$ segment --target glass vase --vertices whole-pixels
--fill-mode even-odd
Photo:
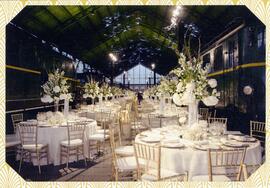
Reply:
[[[198,101],[196,101],[194,102],[189,104],[188,107],[188,124],[190,128],[194,123],[198,123]]]
[[[67,117],[69,112],[69,99],[65,99],[64,102],[64,116]]]

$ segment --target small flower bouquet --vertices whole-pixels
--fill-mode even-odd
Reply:
[[[112,96],[111,87],[106,83],[105,83],[101,85],[100,90],[100,95],[101,93],[104,97],[108,97]]]
[[[99,83],[94,81],[93,81],[86,83],[84,86],[84,91],[83,98],[91,98],[93,99],[99,96],[100,94],[100,89],[98,85],[99,85]]]
[[[55,72],[49,74],[48,76],[48,80],[45,84],[41,86],[43,90],[43,95],[42,93],[41,101],[44,103],[48,103],[57,102],[57,101],[66,99],[71,100],[72,98],[71,94],[68,92],[69,86],[65,77],[64,79],[64,71],[60,72],[58,68]]]

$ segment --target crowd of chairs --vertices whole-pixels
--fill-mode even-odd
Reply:
[[[174,172],[164,170],[161,165],[161,145],[153,146],[137,143],[130,145],[125,145],[122,140],[123,132],[123,126],[129,126],[131,134],[130,136],[134,140],[135,136],[143,131],[148,130],[152,128],[156,128],[158,124],[161,125],[160,118],[150,114],[151,110],[149,106],[146,108],[148,113],[148,120],[147,124],[142,121],[143,107],[139,106],[135,99],[128,103],[124,104],[119,112],[114,114],[110,111],[102,111],[99,113],[87,114],[88,118],[95,119],[99,127],[94,134],[88,136],[87,140],[88,144],[89,154],[87,158],[84,156],[85,134],[85,127],[88,123],[87,120],[82,122],[68,122],[67,131],[68,138],[60,143],[60,163],[65,162],[68,169],[70,155],[75,155],[78,159],[83,159],[86,167],[86,159],[94,160],[90,151],[96,150],[97,157],[103,153],[109,153],[108,146],[112,155],[112,176],[115,181],[128,179],[141,181],[177,181],[200,180],[207,180],[212,181],[221,180],[228,181],[233,179],[240,180],[242,173],[246,179],[248,175],[244,161],[246,150],[245,148],[228,150],[208,150],[208,176],[190,177],[187,171],[181,174]],[[12,114],[12,123],[14,127],[14,135],[7,136],[6,143],[7,152],[11,151],[15,151],[20,158],[19,173],[20,171],[22,162],[26,159],[31,160],[36,157],[38,164],[39,174],[41,171],[39,162],[42,158],[46,158],[49,165],[49,145],[38,143],[38,126],[32,122],[28,124],[26,123],[19,123],[23,121],[23,114]],[[250,121],[250,136],[258,138],[264,146],[265,139],[265,122]],[[215,122],[227,125],[227,118],[216,117],[216,111],[210,112],[208,108],[199,108],[200,119],[207,120],[208,124]],[[235,169],[234,173],[228,174],[215,174],[214,169],[220,167]],[[225,152],[227,156],[233,155],[235,158],[228,161],[223,159]],[[19,133],[20,137],[18,142],[9,138],[15,137]],[[218,161],[222,161],[224,163],[214,163]]]

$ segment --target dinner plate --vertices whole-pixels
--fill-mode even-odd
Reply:
[[[149,143],[153,143],[160,142],[161,139],[158,137],[145,137],[141,139],[141,141]]]
[[[167,148],[183,148],[185,145],[181,143],[164,143],[160,146]]]
[[[234,141],[226,141],[228,142],[224,142],[223,145],[230,147],[240,147],[249,146],[249,145],[241,143]]]
[[[246,136],[231,136],[230,139],[231,139],[242,142],[255,142],[256,140],[257,139],[252,137]]]
[[[47,124],[38,124],[39,127],[51,127],[51,125]]]
[[[204,150],[204,151],[209,149],[213,149],[216,150],[222,148],[218,145],[214,145],[212,144],[210,145],[194,145],[193,147],[196,149],[200,150]]]

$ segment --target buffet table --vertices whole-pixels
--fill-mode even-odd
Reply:
[[[179,138],[184,134],[185,128],[181,128],[178,126],[167,126],[169,127],[158,128],[146,131],[136,136],[135,141],[141,143],[154,145],[159,144],[161,145],[161,168],[162,168],[180,173],[188,172],[190,178],[195,175],[208,175],[208,160],[207,149],[210,148],[216,149],[221,148],[233,148],[234,145],[238,147],[242,144],[247,147],[247,151],[245,161],[246,165],[252,165],[261,164],[262,159],[261,156],[261,149],[260,142],[256,140],[252,140],[252,142],[238,142],[235,140],[228,139],[234,136],[233,135],[211,136],[204,140],[200,141],[193,141],[185,139]]]

